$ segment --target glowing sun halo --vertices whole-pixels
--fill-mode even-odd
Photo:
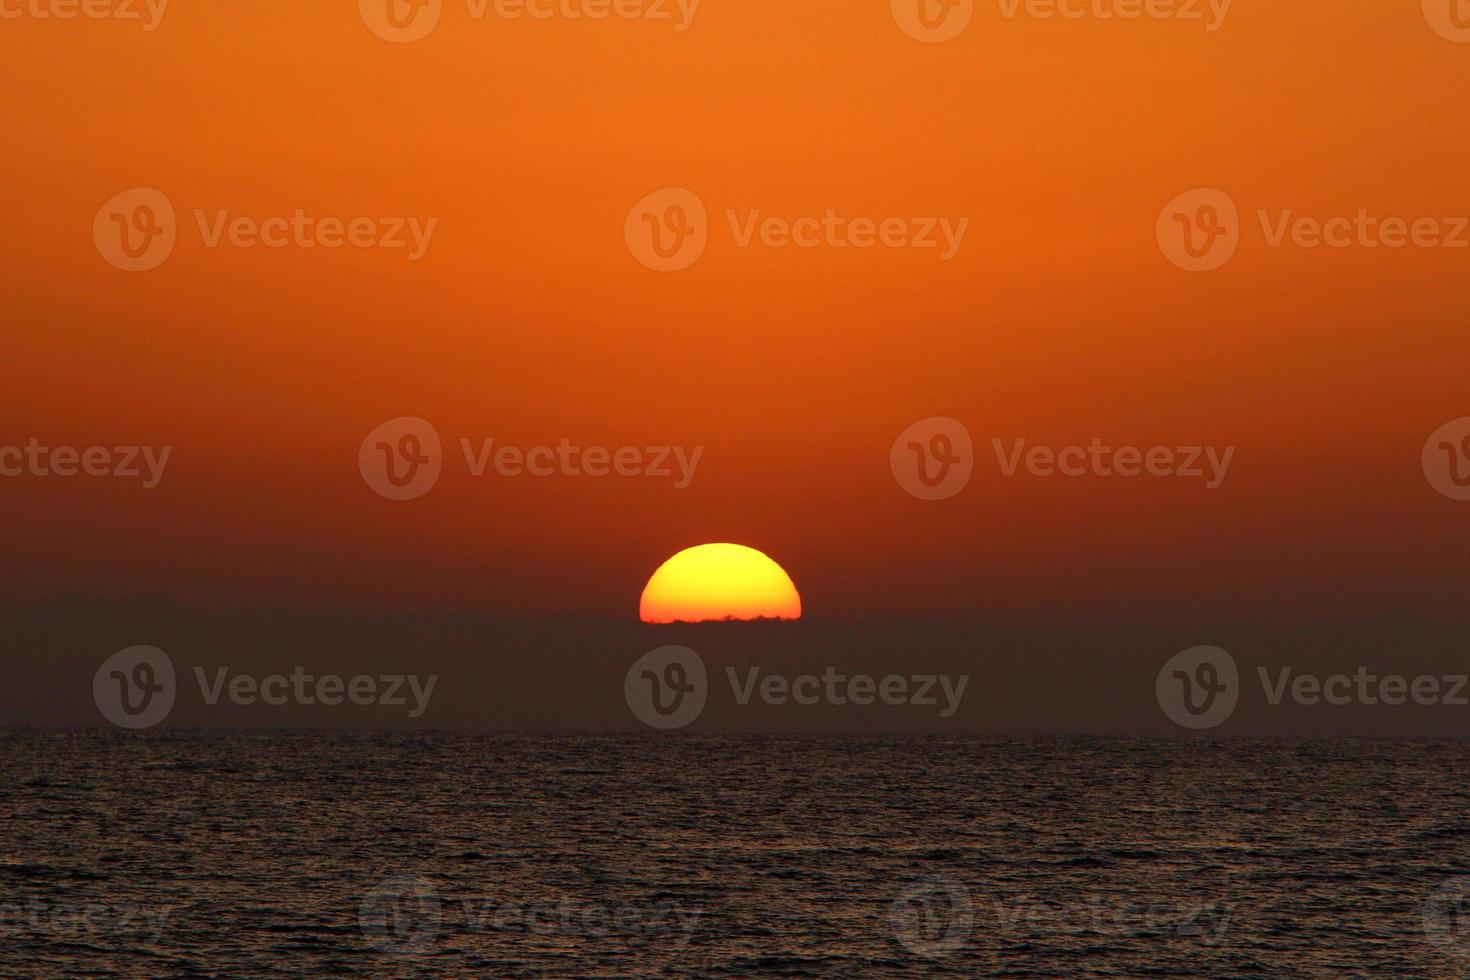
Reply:
[[[761,618],[800,619],[802,602],[790,577],[776,562],[758,550],[736,544],[714,543],[684,549],[663,563],[653,574],[643,592],[640,605],[640,620],[651,623],[690,622],[731,619],[748,620]]]

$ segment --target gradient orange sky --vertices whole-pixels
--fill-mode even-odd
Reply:
[[[676,550],[705,541],[736,541],[764,550],[792,574],[809,615],[1093,612],[1454,609],[1464,603],[1470,506],[1434,494],[1419,469],[1420,446],[1441,423],[1470,413],[1470,250],[1268,249],[1254,217],[1257,208],[1326,217],[1359,210],[1409,217],[1470,214],[1470,133],[1463,124],[1470,51],[1431,32],[1417,2],[1236,2],[1219,32],[1196,23],[1009,20],[983,2],[967,32],[945,45],[911,41],[882,2],[703,0],[690,31],[647,21],[473,20],[451,0],[436,31],[417,44],[388,44],[367,31],[353,3],[171,2],[157,32],[111,21],[0,20],[0,123],[11,148],[0,160],[6,377],[0,444],[168,444],[174,455],[158,490],[112,480],[0,479],[0,595],[26,599],[62,593],[157,593],[220,604],[466,606],[493,612],[635,614],[647,576]],[[372,494],[356,468],[358,444],[377,424],[404,414],[431,420],[452,456],[460,436],[517,444],[702,445],[698,478],[684,491],[652,479],[474,478],[452,465],[430,496],[399,504]],[[1235,445],[1230,478],[1216,492],[1174,482],[1001,478],[987,455],[991,436],[1050,444]],[[413,215],[440,219],[427,257],[413,264],[401,252],[204,248],[193,228],[193,208],[249,215]],[[735,248],[724,209],[780,215],[968,216],[968,236],[953,262],[923,251]],[[909,423],[932,414],[963,419],[978,444],[977,476],[959,497],[930,504],[905,495],[888,471],[889,444]],[[1246,218],[1241,251],[1223,270],[1191,276],[1163,260],[1153,234],[1161,206],[1199,185],[1227,189]],[[711,245],[692,269],[660,275],[641,266],[624,246],[623,221],[636,200],[667,185],[693,188],[711,210]],[[180,212],[180,244],[160,269],[124,274],[100,259],[90,229],[103,201],[136,185],[161,189]]]

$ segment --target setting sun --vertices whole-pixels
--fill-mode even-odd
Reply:
[[[657,569],[642,592],[639,618],[650,623],[693,622],[716,620],[800,619],[802,602],[791,579],[777,563],[758,550],[736,544],[716,543],[691,547],[676,554]]]

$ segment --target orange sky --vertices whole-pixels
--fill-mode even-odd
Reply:
[[[453,0],[423,41],[392,45],[367,30],[355,5],[171,1],[155,32],[124,21],[0,19],[0,123],[12,149],[0,159],[6,376],[0,443],[172,445],[173,457],[157,490],[113,480],[0,478],[0,594],[160,593],[213,602],[414,606],[633,614],[647,575],[676,550],[705,541],[737,541],[765,550],[793,575],[809,615],[863,613],[972,615],[1069,609],[1146,616],[1153,610],[1456,608],[1465,590],[1470,507],[1435,494],[1419,469],[1420,446],[1441,423],[1470,413],[1469,249],[1269,249],[1255,211],[1443,217],[1470,214],[1470,142],[1460,102],[1470,83],[1470,46],[1436,37],[1416,2],[1235,2],[1219,31],[1191,22],[1006,19],[995,2],[977,4],[969,30],[944,45],[910,40],[882,2],[703,0],[688,31],[648,20],[475,20]],[[1214,492],[1178,482],[1001,478],[989,453],[990,437],[1041,442],[1236,446],[1230,478]],[[700,445],[704,456],[688,489],[651,479],[471,478],[457,455],[460,436],[515,444]],[[968,217],[967,237],[951,262],[925,250],[736,247],[724,212]],[[205,248],[192,211],[267,217],[302,209],[312,215],[438,218],[428,251]],[[975,479],[957,498],[926,504],[903,493],[888,470],[889,444],[912,421],[935,414],[964,420],[978,447]],[[1244,217],[1240,252],[1218,272],[1186,274],[1163,259],[1153,233],[1163,203],[1200,185],[1227,189]],[[397,415],[430,419],[447,444],[444,477],[423,499],[389,502],[366,487],[355,460],[365,434]],[[103,262],[91,237],[94,215],[113,194],[138,185],[160,189],[179,212],[179,245],[160,268],[129,275]],[[639,197],[669,185],[693,189],[710,211],[709,249],[684,272],[650,272],[624,246],[624,219]]]

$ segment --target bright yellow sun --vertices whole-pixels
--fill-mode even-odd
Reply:
[[[641,598],[640,619],[649,623],[694,622],[714,620],[800,619],[802,602],[790,577],[776,562],[758,550],[736,544],[714,543],[684,549],[662,564],[648,581]]]

